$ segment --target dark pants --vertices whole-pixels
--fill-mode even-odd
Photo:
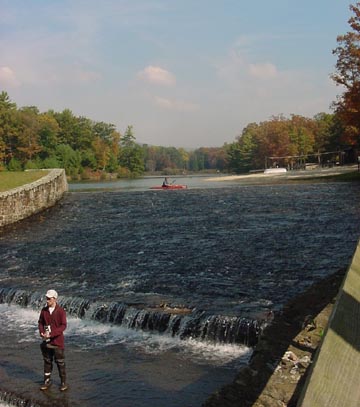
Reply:
[[[53,361],[55,358],[55,362],[58,368],[59,376],[62,383],[66,383],[65,359],[64,350],[56,346],[44,342],[40,345],[43,357],[44,363],[44,375],[49,378],[52,372],[53,366]]]

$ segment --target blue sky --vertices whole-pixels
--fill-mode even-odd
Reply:
[[[6,90],[18,106],[36,105],[41,111],[71,109],[75,115],[114,124],[122,134],[128,125],[132,125],[137,141],[147,144],[190,148],[219,146],[233,141],[248,123],[268,120],[271,116],[297,114],[311,117],[320,112],[330,112],[330,104],[342,90],[334,85],[329,76],[334,70],[336,60],[331,51],[337,46],[336,37],[349,31],[350,5],[356,3],[345,0],[120,0],[0,0],[0,90]]]

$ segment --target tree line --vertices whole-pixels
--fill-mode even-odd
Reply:
[[[5,91],[0,93],[0,165],[2,169],[15,170],[39,168],[65,168],[68,175],[75,177],[86,170],[90,171],[117,172],[125,176],[132,175],[138,175],[143,172],[142,151],[135,141],[132,127],[128,126],[123,136],[116,130],[115,125],[102,122],[95,122],[85,117],[77,117],[68,108],[59,113],[52,110],[42,113],[34,106],[18,108]]]
[[[132,177],[141,175],[145,172],[152,173],[174,174],[185,172],[211,171],[215,170],[226,171],[226,165],[225,150],[221,148],[201,148],[191,151],[187,151],[182,148],[143,145],[137,144],[132,125],[128,126],[123,135],[116,129],[115,125],[103,122],[96,122],[82,116],[76,116],[68,108],[59,113],[52,110],[41,113],[37,107],[33,106],[18,108],[15,102],[11,100],[7,92],[0,92],[0,170],[15,170],[45,168],[65,168],[68,175],[75,178],[80,176],[84,178],[91,177],[96,173],[112,173],[120,177]]]
[[[360,2],[350,6],[353,16],[348,20],[351,31],[337,37],[338,47],[332,51],[338,58],[332,78],[336,84],[342,87],[343,92],[332,105],[334,113],[319,113],[311,118],[293,114],[289,118],[282,115],[274,116],[264,122],[248,124],[234,142],[215,148],[204,147],[189,151],[182,148],[155,146],[136,143],[133,126],[128,126],[122,135],[113,124],[97,122],[82,116],[76,116],[68,108],[59,113],[52,110],[41,112],[34,106],[18,107],[4,90],[0,94],[0,170],[13,170],[62,167],[66,169],[67,174],[75,178],[80,176],[85,178],[95,173],[111,173],[121,177],[139,176],[145,172],[169,174],[204,171],[224,171],[240,173],[275,166],[285,166],[290,169],[304,168],[307,163],[322,165],[343,164],[357,160],[360,136]]]
[[[132,126],[128,126],[122,135],[112,123],[96,122],[82,116],[77,117],[68,108],[59,113],[52,110],[42,113],[34,106],[18,108],[5,91],[0,94],[0,169],[16,170],[42,168],[65,168],[68,175],[74,178],[83,177],[91,177],[95,174],[113,173],[120,177],[132,177],[148,173],[175,174],[204,171],[215,171],[240,173],[275,165],[285,165],[293,169],[298,166],[299,162],[312,160],[321,163],[342,153],[347,144],[342,143],[343,127],[336,114],[321,113],[312,118],[294,115],[289,118],[280,115],[263,122],[248,124],[233,143],[211,148],[203,147],[190,151],[181,148],[157,146],[137,143]],[[323,155],[330,150],[333,154]]]
[[[344,164],[353,160],[353,151],[348,144],[342,142],[343,128],[335,114],[320,113],[311,118],[295,115],[291,115],[289,119],[281,115],[272,117],[269,121],[258,123],[251,123],[244,128],[237,141],[227,147],[228,167],[235,172],[247,172],[252,170],[278,166],[285,167],[289,169],[298,169],[305,168],[306,163],[314,165],[325,165]]]

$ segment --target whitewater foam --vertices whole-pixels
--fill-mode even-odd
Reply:
[[[223,344],[216,344],[189,338],[182,340],[178,337],[172,337],[168,335],[131,329],[120,326],[106,324],[95,321],[73,317],[68,317],[68,325],[65,333],[67,345],[79,347],[83,350],[88,349],[99,349],[110,346],[123,346],[132,350],[154,355],[166,352],[175,352],[200,364],[205,363],[210,363],[217,366],[222,366],[231,363],[236,365],[239,361],[242,365],[251,354],[251,349],[243,345]],[[39,312],[35,310],[24,308],[14,305],[0,304],[0,321],[4,331],[15,336],[17,342],[40,342],[37,327]]]

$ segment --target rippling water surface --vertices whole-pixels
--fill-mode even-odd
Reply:
[[[69,314],[69,325],[66,336],[70,390],[63,400],[55,389],[48,398],[36,390],[41,379],[41,361],[36,330],[38,310],[30,306],[23,308],[15,301],[1,305],[0,318],[5,337],[0,346],[0,389],[9,388],[46,405],[55,402],[59,405],[110,406],[199,406],[212,391],[231,380],[239,366],[247,360],[249,349],[233,339],[224,340],[224,326],[239,317],[260,321],[270,309],[278,309],[289,299],[320,278],[348,265],[355,248],[360,229],[359,189],[357,185],[337,183],[297,185],[245,186],[188,189],[183,191],[83,192],[70,193],[56,207],[7,229],[0,236],[0,289],[41,293],[54,286],[64,298],[91,302],[107,310],[113,302],[143,312],[141,324],[112,324],[108,316],[98,320]],[[144,310],[164,309],[191,310],[189,318],[192,327],[189,335],[174,335],[167,329],[153,329]],[[205,324],[206,336],[193,321],[197,312],[202,312],[206,321],[218,321],[209,341],[210,322]]]

